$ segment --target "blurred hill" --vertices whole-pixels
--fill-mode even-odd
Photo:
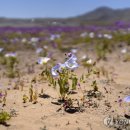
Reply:
[[[95,24],[93,23],[98,24],[110,24],[115,22],[118,21],[130,22],[130,8],[123,9],[119,9],[115,10],[111,8],[105,7],[101,7],[99,8],[98,8],[95,10],[87,13],[80,16],[78,16],[74,19],[79,19],[79,21],[83,24]]]
[[[82,15],[69,18],[43,18],[25,19],[6,18],[2,17],[0,19],[0,26],[51,26],[70,26],[87,25],[109,25],[115,23],[117,21],[123,21],[128,23],[129,21],[130,23],[130,8],[122,9],[116,9],[116,10],[111,8],[105,7],[101,7],[89,12]]]

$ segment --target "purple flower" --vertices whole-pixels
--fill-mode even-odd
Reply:
[[[0,54],[4,49],[5,48],[0,48]]]
[[[6,52],[5,57],[16,57],[17,55],[17,54],[12,52],[11,53],[7,53]]]
[[[77,57],[72,53],[68,53],[67,55],[70,61],[71,58],[74,62],[75,61],[77,60]]]
[[[37,48],[36,51],[37,54],[41,53],[43,50],[43,48]]]
[[[78,68],[79,65],[78,64],[76,61],[77,61],[77,57],[73,54],[72,53],[68,53],[68,55],[66,55],[70,58],[64,63],[66,67],[67,68],[73,70],[77,68]]]
[[[57,48],[57,43],[52,43],[52,47],[55,48]]]
[[[124,99],[124,102],[130,102],[130,96],[126,96]]]
[[[79,65],[78,64],[75,60],[72,59],[74,58],[71,58],[65,62],[65,66],[69,69],[73,70],[77,68],[78,68]]]
[[[63,69],[67,67],[63,64],[59,63],[51,69],[52,76],[57,77],[59,74],[60,71],[61,73]]]
[[[60,63],[55,66],[51,69],[52,76],[58,76],[60,71],[61,72],[63,71],[61,70],[68,68],[66,69],[75,70],[77,67],[78,69],[78,65],[79,66],[77,62],[76,63],[77,58],[74,54],[70,53],[67,54],[69,55],[67,55],[69,59],[63,64]]]
[[[0,93],[0,97],[1,99],[4,95],[5,94]]]

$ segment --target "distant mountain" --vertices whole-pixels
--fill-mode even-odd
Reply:
[[[106,7],[101,7],[89,12],[82,15],[69,18],[64,18],[58,19],[60,18],[44,18],[26,19],[19,19],[7,18],[1,17],[0,20],[0,26],[48,26],[53,25],[51,26],[57,25],[66,26],[71,25],[69,26],[86,25],[106,25],[111,24],[117,21],[121,21],[128,22],[130,23],[130,8],[122,9],[114,9]]]
[[[76,17],[77,20],[78,18],[81,22],[85,21],[83,22],[90,23],[108,23],[106,24],[112,23],[117,21],[121,21],[130,22],[130,8],[124,9],[117,9],[115,10],[111,8],[105,7],[101,7],[96,9],[95,10],[90,12]]]

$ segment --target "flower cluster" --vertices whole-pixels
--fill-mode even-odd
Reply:
[[[75,69],[79,67],[77,66],[79,66],[77,62],[77,58],[74,54],[70,53],[68,53],[67,56],[68,57],[67,61],[66,61],[62,64],[63,63],[59,63],[51,69],[51,72],[52,76],[56,77],[60,74],[58,73],[61,73],[63,69],[75,70]]]

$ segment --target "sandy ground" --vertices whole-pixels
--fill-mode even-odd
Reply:
[[[100,105],[96,108],[88,108],[86,107],[84,112],[77,112],[73,114],[70,114],[62,110],[58,112],[56,112],[60,107],[59,105],[55,105],[50,102],[54,100],[53,98],[58,98],[59,96],[58,92],[46,83],[40,81],[35,84],[39,92],[42,87],[44,89],[44,93],[49,95],[51,98],[42,98],[38,97],[38,104],[33,104],[29,102],[25,103],[26,104],[22,103],[22,97],[24,93],[28,94],[28,89],[30,85],[30,82],[33,77],[37,77],[42,70],[41,65],[35,65],[35,73],[27,74],[27,69],[26,64],[31,64],[36,62],[37,56],[33,52],[17,52],[20,60],[20,67],[24,75],[20,78],[24,81],[24,86],[23,91],[19,90],[7,90],[8,93],[6,106],[3,108],[6,110],[15,109],[17,115],[7,122],[10,126],[6,127],[0,124],[0,130],[108,130],[114,128],[109,128],[104,125],[104,118],[111,114],[115,115],[117,114],[124,115],[124,111],[123,107],[119,105],[118,101],[118,97],[123,98],[128,95],[129,95],[130,91],[127,87],[130,87],[130,62],[123,62],[122,58],[119,58],[118,53],[114,52],[108,56],[108,61],[100,61],[96,63],[98,67],[104,66],[109,73],[110,77],[112,77],[114,81],[113,81],[108,84],[104,83],[106,78],[102,76],[99,78],[94,77],[89,79],[87,83],[83,85],[81,85],[82,89],[86,89],[87,90],[91,89],[90,83],[93,79],[97,79],[99,89],[104,95],[103,99],[99,101],[97,99],[93,99]],[[0,83],[5,86],[14,85],[14,80],[12,79],[5,78],[1,76]],[[82,93],[80,89],[77,89],[77,94],[70,95],[70,97],[80,99],[82,98]],[[81,75],[83,73],[87,73],[87,69],[80,66],[76,73],[77,75]],[[110,108],[104,105],[105,100],[109,101],[111,106]],[[107,94],[103,88],[106,87],[109,92]],[[56,54],[55,57],[56,57],[60,54]]]

